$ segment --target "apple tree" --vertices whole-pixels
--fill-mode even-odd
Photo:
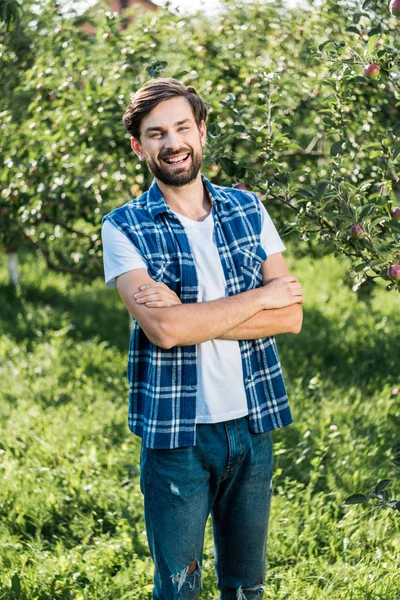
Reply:
[[[239,181],[282,207],[278,212],[282,227],[299,233],[302,239],[327,251],[346,254],[352,261],[353,290],[367,289],[379,278],[386,280],[388,290],[400,288],[400,222],[398,160],[400,153],[400,85],[399,72],[400,42],[398,34],[399,20],[395,10],[382,0],[367,0],[362,4],[355,0],[351,2],[329,2],[303,10],[299,28],[299,13],[294,10],[276,15],[276,5],[253,3],[253,17],[249,19],[249,7],[237,2],[234,21],[225,20],[222,34],[235,39],[231,61],[225,52],[229,71],[236,68],[236,81],[222,102],[223,118],[211,125],[211,159],[221,166],[227,181]],[[264,48],[259,42],[259,53],[250,69],[248,61],[242,60],[248,48],[246,33],[253,23],[260,25],[252,29],[253,44],[263,22],[267,23]]]
[[[6,163],[0,174],[1,185],[0,216],[0,244],[9,252],[23,242],[35,247],[46,260],[49,267],[55,270],[94,277],[102,274],[102,254],[100,233],[102,215],[140,192],[140,185],[149,182],[149,177],[133,159],[121,120],[126,103],[134,88],[142,84],[154,62],[152,55],[160,43],[149,28],[142,25],[138,17],[134,36],[121,27],[122,17],[108,10],[104,3],[98,6],[91,16],[64,16],[55,2],[26,2],[18,24],[3,34],[2,46],[4,71],[8,76],[10,94],[2,100],[1,149]],[[11,47],[18,28],[26,40],[25,49],[18,54]],[[89,18],[96,27],[95,34],[87,35],[79,26]]]

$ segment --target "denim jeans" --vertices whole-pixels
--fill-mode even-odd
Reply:
[[[273,461],[271,433],[254,434],[249,429],[247,416],[221,423],[196,425],[196,446],[171,449],[148,449],[142,444],[140,463],[141,471],[141,490],[144,496],[145,521],[148,541],[154,564],[154,581],[153,600],[194,600],[200,597],[202,557],[206,520],[211,512],[214,540],[215,564],[220,600],[257,600],[262,599],[266,565],[266,549],[272,482]]]

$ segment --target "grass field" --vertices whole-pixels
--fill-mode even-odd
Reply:
[[[115,290],[107,289],[101,279],[91,284],[47,271],[38,256],[27,253],[22,257],[20,292],[7,286],[5,255],[0,255],[0,600],[101,600],[150,599],[152,586],[152,565],[145,536],[138,471],[140,441],[127,428],[127,385],[125,375],[129,332],[127,314]],[[354,492],[367,493],[381,479],[394,479],[388,490],[393,497],[400,497],[400,485],[391,462],[395,448],[400,446],[400,396],[392,394],[392,389],[400,386],[400,294],[379,289],[368,302],[360,302],[343,282],[347,265],[333,257],[288,259],[291,267],[305,287],[304,324],[300,335],[277,337],[295,423],[274,434],[276,467],[269,542],[266,600],[398,600],[400,596],[400,513],[394,510],[342,505],[345,498]],[[211,528],[209,523],[204,551],[202,600],[218,598],[215,582]]]

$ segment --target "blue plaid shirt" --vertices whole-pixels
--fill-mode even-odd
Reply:
[[[197,374],[196,345],[174,347],[170,349],[163,349],[153,344],[134,319],[128,358],[129,404],[129,429],[142,438],[145,446],[151,448],[171,448],[196,445],[196,408]],[[198,280],[194,261],[184,227],[165,201],[155,180],[149,190],[139,197],[116,209],[104,217],[125,234],[148,262],[150,278],[167,284],[179,296],[182,303],[197,303]],[[261,206],[254,193],[212,185],[203,175],[202,177],[214,207],[213,213],[216,241],[228,289],[228,296],[259,287],[262,283],[262,264],[268,256],[260,244],[261,224]],[[250,430],[255,433],[266,432],[289,424],[292,420],[277,350],[274,337],[251,340],[239,340],[248,408]]]

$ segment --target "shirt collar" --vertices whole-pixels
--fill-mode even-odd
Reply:
[[[166,212],[173,215],[173,213],[169,206],[165,201],[155,179],[154,179],[148,191],[147,202],[147,209],[153,220],[154,220],[157,215]],[[210,197],[212,205],[222,202],[223,203],[229,201],[228,194],[222,190],[215,188],[205,176],[201,174],[201,178]]]

